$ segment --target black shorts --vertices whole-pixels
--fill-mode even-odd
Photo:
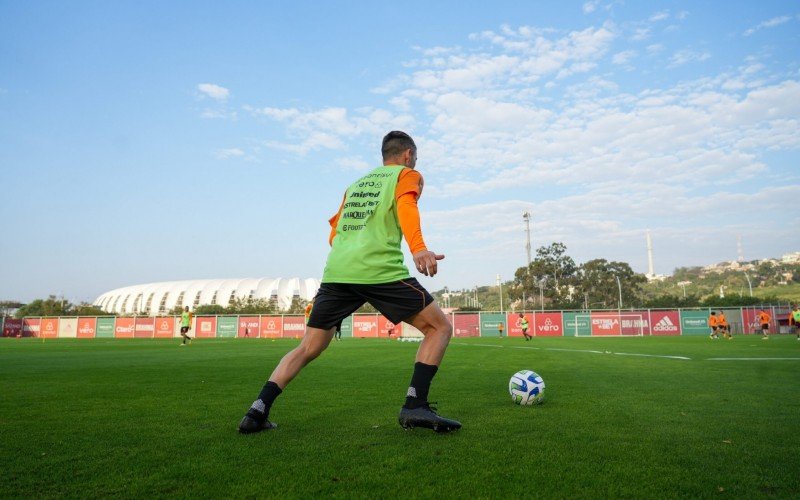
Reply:
[[[769,323],[762,323],[761,326],[762,331],[767,331],[769,328]]]
[[[711,326],[710,329],[711,327],[712,331],[717,331],[718,327],[719,326]]]
[[[433,297],[429,294],[415,278],[408,278],[397,282],[382,284],[362,284],[322,283],[314,299],[314,304],[307,325],[311,327],[327,330],[334,327],[340,328],[343,319],[352,314],[365,303],[369,303],[393,323],[397,324],[417,314],[434,301]]]
[[[186,326],[182,326],[180,329],[180,333],[183,334],[187,333],[190,329],[190,327]]]

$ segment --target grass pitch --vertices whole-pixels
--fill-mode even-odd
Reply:
[[[176,340],[71,340],[1,339],[0,344],[0,497],[297,497],[330,496],[346,498],[408,497],[483,498],[534,497],[542,498],[768,496],[797,498],[800,486],[800,342],[786,335],[765,341],[751,336],[712,341],[704,337],[638,338],[454,339],[430,393],[443,413],[465,424],[460,432],[442,436],[424,429],[404,432],[395,421],[410,378],[416,345],[386,340],[346,340],[333,343],[326,353],[306,368],[278,399],[270,417],[281,427],[258,435],[240,436],[235,427],[279,358],[298,343],[293,340],[201,340],[182,348]],[[547,384],[545,405],[535,407],[513,406],[506,388],[511,375],[522,368],[538,371]]]

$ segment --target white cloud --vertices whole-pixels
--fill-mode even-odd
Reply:
[[[703,51],[702,52],[686,49],[674,53],[670,60],[668,67],[673,68],[692,62],[701,62],[710,58],[710,53]]]
[[[681,244],[700,253],[702,247],[690,237],[697,228],[714,227],[705,219],[746,221],[798,198],[798,187],[759,186],[772,171],[764,152],[800,150],[800,83],[795,79],[777,80],[757,58],[745,58],[736,71],[668,84],[663,72],[642,82],[653,86],[632,92],[612,65],[629,65],[639,54],[662,55],[666,47],[659,39],[643,48],[620,38],[621,30],[610,24],[567,33],[538,28],[503,26],[471,35],[468,47],[418,48],[423,57],[409,63],[384,107],[299,109],[292,107],[247,108],[254,114],[282,125],[286,137],[271,137],[266,146],[302,155],[317,150],[340,152],[334,163],[341,169],[363,171],[372,166],[349,147],[361,140],[373,140],[392,127],[409,130],[416,137],[420,152],[420,168],[426,176],[426,201],[460,208],[426,212],[426,239],[454,241],[459,254],[490,259],[507,258],[518,246],[520,212],[532,207],[537,216],[537,235],[543,242],[560,241],[599,252],[587,257],[612,256],[627,244],[642,244],[641,228],[651,224],[687,240]],[[712,56],[707,51],[688,48],[676,52],[667,60],[670,67],[706,61]],[[522,191],[526,198],[494,202],[499,198],[513,198]]]
[[[755,26],[746,30],[743,34],[746,36],[750,36],[762,29],[775,27],[790,21],[793,18],[790,16],[779,16],[770,19],[766,21],[762,22]]]
[[[669,12],[668,10],[664,10],[656,13],[652,15],[649,19],[649,21],[654,22],[656,22],[664,20],[669,18]]]
[[[229,148],[227,149],[222,149],[215,151],[215,158],[222,160],[233,158],[241,157],[245,156],[245,152],[239,148]]]
[[[636,56],[637,52],[633,50],[627,50],[616,53],[612,58],[612,63],[617,65],[621,65],[628,64],[632,58]]]
[[[224,101],[228,99],[230,93],[229,89],[210,83],[202,83],[197,85],[197,89],[202,95],[213,99],[219,101]]]
[[[333,161],[344,170],[354,171],[359,172],[365,172],[374,166],[360,157],[340,157]]]
[[[643,27],[641,28],[636,28],[633,35],[631,37],[631,41],[642,41],[649,38],[651,29],[648,27]]]
[[[585,14],[588,14],[594,12],[600,2],[599,0],[591,0],[584,3],[582,9]]]

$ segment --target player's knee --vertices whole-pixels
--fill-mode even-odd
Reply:
[[[445,318],[441,323],[441,324],[436,327],[437,334],[441,335],[444,338],[449,342],[449,340],[452,336],[453,328],[451,322]]]

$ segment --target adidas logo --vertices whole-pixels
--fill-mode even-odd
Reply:
[[[653,326],[653,331],[660,332],[678,332],[678,327],[670,320],[669,316],[665,316]]]

